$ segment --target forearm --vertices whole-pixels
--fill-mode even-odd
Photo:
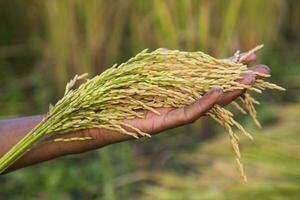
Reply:
[[[103,129],[92,129],[88,130],[80,131],[66,133],[61,136],[65,138],[72,137],[91,137],[94,139],[83,141],[59,142],[51,142],[51,141],[35,147],[29,151],[21,158],[8,169],[7,172],[20,168],[38,163],[62,156],[72,154],[80,153],[114,143],[130,139],[130,137],[122,134]],[[43,119],[43,115],[36,116],[26,117],[11,119],[6,119],[0,120],[0,156],[2,156],[13,146],[21,139],[35,126]]]
[[[25,117],[6,119],[1,119],[0,122],[0,139],[1,143],[0,148],[0,157],[22,138],[37,124],[42,120],[43,116],[44,115],[38,115],[36,116]]]

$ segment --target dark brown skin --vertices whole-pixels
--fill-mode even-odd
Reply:
[[[224,94],[220,88],[213,88],[206,94],[203,97],[192,104],[181,108],[161,108],[157,109],[161,114],[159,116],[149,111],[145,112],[145,119],[139,119],[125,120],[125,122],[138,128],[142,131],[153,135],[161,132],[165,130],[191,123],[204,116],[206,112],[216,104],[223,106],[227,105],[245,92],[244,90],[238,90]],[[104,129],[89,129],[79,131],[66,133],[63,137],[65,138],[72,137],[85,137],[89,136],[93,138],[92,140],[80,141],[47,143],[34,148],[28,152],[8,169],[6,173],[17,169],[66,155],[83,153],[92,150],[100,148],[107,145],[133,139],[131,136],[126,135],[116,132]],[[0,120],[0,156],[4,155],[6,152],[22,138],[35,126],[42,120],[43,115],[35,116],[10,119],[4,119]],[[239,82],[250,85],[254,83],[256,79],[262,77],[255,77],[251,73],[247,74],[244,74],[241,80],[236,80]],[[257,64],[250,68],[253,71],[267,74],[271,73],[268,67],[262,64]],[[248,65],[252,63],[256,60],[255,54],[251,54],[243,63]]]

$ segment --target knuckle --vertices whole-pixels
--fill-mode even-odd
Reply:
[[[187,110],[188,109],[184,108],[183,111],[182,117],[183,116],[181,120],[182,124],[187,123],[193,123],[195,120],[195,113]]]

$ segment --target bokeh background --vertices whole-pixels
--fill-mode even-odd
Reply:
[[[261,103],[257,108],[260,121],[264,124],[262,129],[256,129],[249,118],[236,113],[238,120],[255,135],[255,142],[241,139],[241,148],[244,162],[249,179],[247,184],[242,183],[234,160],[234,156],[224,130],[215,123],[207,119],[202,119],[193,124],[175,129],[149,139],[147,138],[114,145],[85,154],[61,158],[14,172],[2,177],[0,183],[0,199],[97,199],[112,200],[117,199],[170,200],[258,199],[269,200],[300,199],[300,102],[300,1],[294,0],[121,0],[109,1],[101,0],[0,0],[0,118],[39,114],[46,112],[50,103],[54,103],[62,96],[65,84],[76,74],[88,72],[93,76],[115,63],[121,63],[145,48],[154,49],[160,47],[190,51],[201,50],[220,58],[232,55],[236,50],[248,50],[259,44],[264,43],[266,48],[258,52],[258,61],[269,65],[272,70],[272,81],[286,88],[285,93],[268,91],[258,97]]]

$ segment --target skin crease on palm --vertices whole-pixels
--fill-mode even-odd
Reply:
[[[137,119],[125,120],[124,122],[134,126],[142,131],[153,135],[169,129],[193,122],[204,116],[206,112],[216,104],[223,106],[225,106],[234,100],[245,92],[244,90],[238,90],[231,92],[223,93],[221,88],[213,88],[203,96],[203,97],[192,104],[181,108],[160,108],[156,110],[162,114],[158,115],[150,111],[145,112],[145,118],[141,119]],[[7,170],[7,172],[37,163],[66,155],[86,152],[95,149],[111,144],[133,139],[131,136],[104,129],[89,129],[85,130],[67,133],[63,135],[64,138],[77,137],[92,137],[92,140],[81,141],[63,142],[46,143],[32,149],[28,152]],[[0,144],[0,156],[6,152],[29,131],[43,118],[43,115],[37,116],[5,120],[0,120],[0,141],[5,141],[5,144]],[[260,77],[256,77],[251,73],[247,74],[243,74],[241,79],[236,81],[245,84],[250,85],[254,83],[256,79],[262,78]],[[266,74],[270,73],[269,69],[266,65],[260,64],[256,64],[249,68],[250,70]],[[251,54],[244,62],[244,64],[249,65],[256,61],[256,54]]]

